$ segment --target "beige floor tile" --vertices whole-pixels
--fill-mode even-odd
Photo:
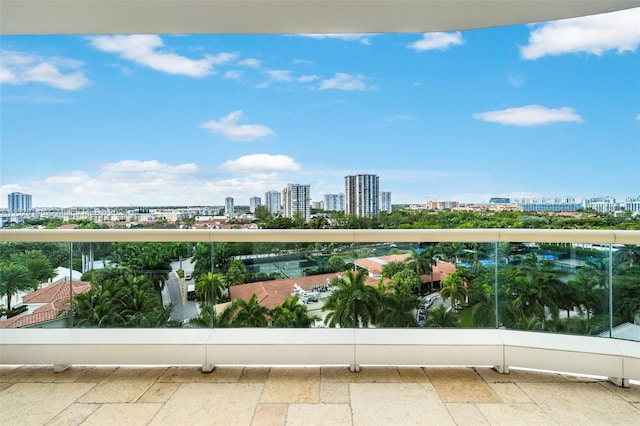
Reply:
[[[471,403],[446,403],[446,407],[457,426],[464,426],[489,425],[489,424],[481,412],[475,404]]]
[[[0,423],[8,425],[42,425],[54,418],[95,385],[89,384],[65,383],[17,383],[1,393],[2,411]]]
[[[471,368],[425,368],[426,374],[443,401],[448,403],[461,402],[477,402],[488,403],[501,401],[492,388]]]
[[[25,366],[13,369],[0,378],[1,382],[22,383],[65,383],[74,382],[77,378],[86,373],[87,369],[86,367],[72,367],[60,373],[54,373],[52,366]]]
[[[125,403],[121,404],[104,404],[85,420],[82,426],[106,426],[121,425],[134,426],[138,425],[145,426],[149,423],[162,406],[160,403],[138,403],[130,404]]]
[[[288,408],[288,404],[258,404],[255,411],[251,425],[252,426],[281,426],[285,425]]]
[[[372,367],[366,366],[361,368],[360,372],[354,373],[349,371],[348,367],[322,367],[322,379],[329,382],[352,383],[401,383],[400,373],[396,367]]]
[[[82,424],[82,423],[102,405],[98,404],[86,404],[76,403],[71,405],[46,424],[46,426],[73,426]]]
[[[350,404],[349,383],[333,383],[322,381],[320,385],[320,403],[343,403]]]
[[[319,381],[321,372],[319,367],[304,367],[302,368],[271,368],[268,378],[268,381]]]
[[[99,383],[106,379],[109,376],[116,371],[117,367],[95,367],[89,369],[83,374],[76,379],[75,382],[80,383]]]
[[[640,385],[636,385],[632,384],[629,388],[625,388],[619,387],[610,382],[604,381],[600,384],[605,388],[626,401],[634,403],[640,403]]]
[[[270,368],[252,367],[245,367],[242,371],[242,373],[239,379],[239,383],[265,383],[269,376],[270,372]]]
[[[509,382],[517,383],[517,382],[540,383],[563,383],[567,382],[567,378],[559,374],[533,371],[523,370],[511,369],[509,374],[501,374],[490,368],[474,368],[485,381],[490,382],[504,383]]]
[[[158,383],[153,384],[137,402],[144,403],[163,403],[167,401],[174,393],[180,386],[182,384],[176,383]]]
[[[425,372],[423,368],[419,367],[398,367],[400,378],[403,383],[429,383],[430,381]]]
[[[348,404],[290,404],[286,421],[286,426],[323,426],[327,425],[336,426],[352,426],[351,410]]]
[[[598,383],[519,383],[520,387],[529,397],[559,424],[640,424],[640,413],[627,402],[610,392],[602,392],[602,386]]]
[[[432,385],[427,383],[352,383],[350,387],[351,403],[354,425],[415,425],[430,424],[444,425],[453,424],[453,420]]]
[[[223,366],[219,367],[216,367],[212,373],[203,373],[200,367],[170,367],[159,377],[158,382],[165,382],[192,383],[234,383],[238,381],[242,372],[242,367],[228,367]]]
[[[264,389],[260,399],[260,403],[319,403],[320,399],[320,379],[298,380],[293,381],[281,379],[273,380],[271,378],[263,385]]]
[[[6,389],[12,386],[14,384],[12,383],[0,383],[0,392],[1,392]]]
[[[531,403],[532,401],[520,388],[517,384],[513,383],[487,383],[494,391],[501,401],[505,403]]]
[[[551,425],[558,424],[538,406],[534,404],[522,403],[509,404],[505,403],[501,404],[495,404],[475,404],[486,420],[492,425],[500,425],[513,426],[511,425],[525,426],[532,425],[530,426]]]
[[[163,373],[165,369],[153,368],[119,368],[104,380],[98,384],[78,401],[84,403],[132,403],[137,401],[155,382],[158,377]]]
[[[199,425],[203,424],[210,425],[238,426],[245,425],[250,425],[264,384],[244,383],[184,383],[172,396],[159,411],[150,423],[152,425],[179,425],[184,424]]]

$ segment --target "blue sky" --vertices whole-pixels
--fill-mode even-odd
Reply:
[[[310,184],[312,200],[322,201],[324,194],[344,192],[344,175],[360,173],[378,173],[382,190],[392,192],[392,203],[424,203],[427,199],[485,203],[491,196],[613,196],[621,198],[640,195],[640,9],[554,22],[470,31],[422,34],[302,35],[214,35],[0,36],[2,59],[0,71],[0,207],[6,207],[8,192],[32,193],[34,206],[172,205],[221,205],[227,195],[248,206],[249,197],[293,183]]]

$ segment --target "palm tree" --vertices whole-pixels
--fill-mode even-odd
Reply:
[[[382,304],[382,295],[376,287],[370,286],[365,284],[367,273],[364,269],[357,272],[350,270],[345,272],[344,276],[333,280],[332,283],[335,289],[327,299],[322,309],[330,311],[325,318],[324,322],[331,327],[363,327],[376,322],[377,315]]]
[[[382,277],[391,279],[394,275],[406,269],[408,265],[404,262],[398,261],[390,261],[392,262],[385,263],[382,267]]]
[[[427,315],[425,321],[425,327],[446,328],[451,328],[459,326],[459,319],[457,313],[451,308],[447,308],[442,305],[441,306],[437,306],[427,312]]]
[[[231,324],[234,327],[267,327],[267,316],[269,313],[269,309],[259,304],[255,292],[248,301],[241,299],[235,299],[232,304],[231,309],[233,313]]]
[[[233,260],[230,264],[225,277],[227,285],[232,286],[238,285],[244,283],[247,271],[246,267],[242,261],[238,260]]]
[[[431,264],[428,255],[425,251],[421,250],[412,249],[410,257],[407,260],[409,267],[419,275],[423,275],[429,272],[431,268],[430,265]]]
[[[379,314],[379,327],[417,327],[417,323],[415,311],[420,307],[420,300],[414,294],[398,291],[394,288],[393,292],[384,294],[383,299],[383,304]]]
[[[463,277],[463,273],[457,270],[447,276],[442,282],[442,287],[440,294],[443,299],[450,298],[450,306],[452,309],[456,307],[455,301],[463,299],[467,293],[466,282]]]
[[[33,289],[38,283],[38,281],[30,276],[29,271],[24,265],[12,263],[9,263],[0,265],[0,296],[7,296],[7,311],[11,310],[11,300],[13,295],[19,293],[17,292]]]
[[[35,279],[38,283],[45,282],[49,279],[55,277],[55,271],[47,257],[39,250],[26,250],[25,252],[17,254],[12,254],[10,258],[11,263],[17,263],[26,267],[31,277]]]
[[[410,294],[416,289],[420,289],[422,282],[421,278],[413,270],[405,269],[393,275],[392,279],[394,291],[402,293]]]
[[[426,258],[428,264],[428,268],[430,273],[430,292],[433,292],[433,269],[437,266],[438,262],[437,255],[438,248],[434,245],[435,246],[430,246],[426,248],[423,254]]]
[[[191,244],[184,242],[176,242],[171,245],[170,252],[172,257],[179,257],[179,269],[182,270],[182,261],[184,256],[189,256],[191,249]]]
[[[281,305],[271,310],[272,324],[274,327],[285,328],[310,328],[319,317],[313,315],[309,315],[306,304],[301,303],[298,293],[291,298],[286,298]]]
[[[199,276],[195,286],[196,296],[204,304],[208,305],[218,303],[222,300],[224,285],[223,279],[221,274],[215,274],[208,272]]]

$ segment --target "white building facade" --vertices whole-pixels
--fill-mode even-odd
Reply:
[[[381,192],[380,195],[380,211],[385,211],[383,212],[391,213],[392,211],[391,198],[391,192]]]
[[[8,207],[9,213],[27,212],[32,210],[32,195],[18,192],[15,192],[8,194]]]
[[[293,219],[296,212],[301,212],[306,222],[310,219],[310,185],[289,184],[282,190],[283,212],[284,216]]]
[[[378,215],[380,206],[379,179],[378,175],[364,174],[345,176],[345,213],[348,215],[353,215],[367,217],[374,217]]]
[[[226,197],[225,200],[225,216],[230,217],[231,217],[235,215],[234,206],[234,199],[231,197]]]
[[[345,211],[345,198],[344,194],[326,194],[324,197],[324,210],[329,211]]]
[[[256,196],[254,196],[250,198],[249,203],[249,209],[252,214],[255,213],[256,207],[262,205],[261,200],[261,198]]]
[[[282,211],[282,203],[281,192],[273,190],[265,193],[265,205],[268,210],[271,214],[280,214]]]

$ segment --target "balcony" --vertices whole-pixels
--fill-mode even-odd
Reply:
[[[258,424],[262,422],[281,424],[305,424],[330,420],[336,424],[390,423],[401,416],[409,423],[424,423],[425,415],[439,423],[498,423],[511,417],[546,423],[571,421],[635,423],[639,417],[636,385],[623,391],[613,385],[630,387],[629,380],[640,380],[640,333],[618,337],[620,319],[605,313],[609,325],[591,336],[543,331],[526,331],[506,328],[498,310],[498,324],[469,328],[315,328],[305,329],[259,328],[84,328],[80,327],[0,329],[0,384],[7,407],[21,407],[25,410],[9,411],[12,423],[37,424],[75,419],[99,422],[121,418],[143,424],[170,424],[185,416],[208,423]],[[587,244],[602,251],[600,258],[614,260],[622,244],[638,246],[640,242],[639,232],[599,231],[464,230],[360,231],[51,231],[18,230],[1,232],[2,245],[11,242],[58,242],[69,246],[72,258],[81,244],[111,242],[184,242],[209,246],[214,250],[221,244],[248,243],[255,256],[284,250],[305,252],[331,245],[336,252],[351,251],[350,255],[397,253],[412,247],[453,244],[474,248],[491,262],[477,262],[475,267],[489,270],[494,296],[499,295],[508,259],[513,263],[522,254],[506,255],[501,245],[525,246],[542,258],[545,244],[555,244],[569,254],[559,260],[564,267],[581,265]],[[608,293],[613,294],[621,273],[619,263],[603,269]],[[603,312],[613,312],[622,300],[607,297]],[[54,392],[59,396],[42,404],[42,392]],[[568,282],[580,269],[568,269],[564,281]],[[455,261],[467,264],[461,256]]]

